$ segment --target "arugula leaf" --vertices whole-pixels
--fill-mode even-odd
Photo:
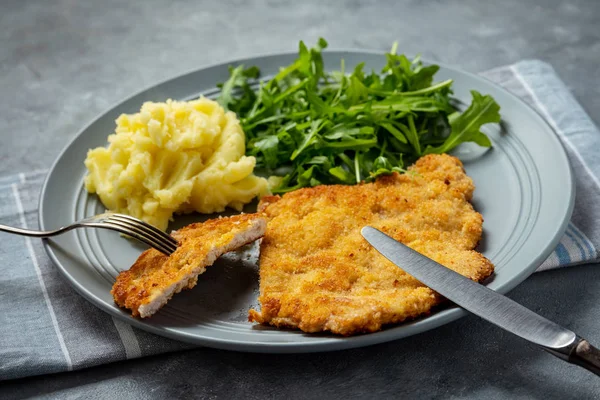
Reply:
[[[217,99],[217,102],[226,109],[231,109],[230,105],[238,100],[242,102],[253,104],[256,96],[248,84],[248,80],[250,79],[254,80],[259,78],[260,74],[258,67],[254,66],[245,69],[243,64],[236,67],[229,66],[230,78],[225,83],[218,85],[221,89],[220,94]],[[244,95],[237,100],[234,95],[234,91],[239,88],[243,89]]]
[[[243,74],[244,65],[239,65],[238,67],[234,68],[230,66],[229,68],[230,78],[225,83],[221,85],[221,91],[217,101],[221,106],[227,109],[230,104],[234,101],[232,92],[234,88],[242,85],[245,81]]]
[[[411,90],[416,91],[423,89],[429,88],[432,84],[434,75],[439,70],[439,66],[435,65],[425,67],[419,66],[415,69],[414,74],[411,78]]]
[[[491,147],[492,143],[486,135],[480,131],[482,125],[489,123],[499,123],[501,118],[499,113],[500,107],[491,96],[487,95],[483,96],[478,92],[474,90],[471,92],[473,99],[471,104],[462,114],[456,113],[452,114],[449,118],[451,133],[441,146],[433,147],[429,145],[424,154],[438,153],[437,154],[448,152],[461,143],[470,141],[484,147]]]
[[[351,184],[355,183],[354,179],[354,175],[353,175],[341,166],[336,166],[338,167],[330,168],[328,172],[334,177],[342,183]]]
[[[290,160],[292,161],[296,158],[307,148],[318,142],[319,140],[318,132],[324,125],[322,120],[316,120],[311,122],[310,130],[304,137],[302,142],[295,151],[291,154]]]
[[[262,153],[263,159],[263,163],[266,167],[270,168],[274,168],[277,166],[278,162],[277,154],[279,141],[278,136],[267,136],[250,144],[249,145],[250,153],[254,155],[258,154],[259,152]]]
[[[396,139],[402,143],[407,143],[407,140],[405,135],[399,130],[395,127],[393,123],[389,122],[385,122],[380,124],[383,128],[387,129],[388,132],[393,135]]]
[[[406,129],[406,135],[409,142],[414,149],[415,153],[419,156],[421,155],[421,150],[418,133],[417,133],[414,122],[414,119],[412,115],[407,116],[408,125],[408,129]]]

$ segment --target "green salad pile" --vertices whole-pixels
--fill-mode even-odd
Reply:
[[[339,71],[325,71],[322,54],[328,43],[321,38],[315,47],[309,49],[300,41],[298,58],[270,79],[262,81],[258,67],[230,66],[230,78],[220,85],[221,91],[218,101],[223,107],[236,113],[246,135],[247,154],[257,157],[257,173],[277,177],[272,189],[273,193],[283,193],[303,187],[325,184],[355,184],[362,181],[370,181],[382,174],[404,172],[404,168],[423,155],[448,152],[463,142],[474,142],[483,147],[491,147],[491,140],[480,130],[483,124],[500,122],[500,107],[491,96],[472,91],[472,103],[463,111],[458,110],[452,98],[452,79],[434,83],[434,76],[439,69],[438,65],[423,65],[418,57],[412,60],[396,52],[396,44],[387,55],[387,63],[380,72],[366,72],[363,63],[359,64],[351,71],[346,71],[343,59]]]

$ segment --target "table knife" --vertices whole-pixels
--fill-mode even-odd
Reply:
[[[575,333],[537,314],[512,300],[432,260],[374,228],[365,225],[361,232],[365,239],[386,258],[422,283],[459,306],[476,315],[516,335],[537,345],[560,359],[580,366],[600,376],[600,351]]]

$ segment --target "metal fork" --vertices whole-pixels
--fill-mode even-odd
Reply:
[[[36,231],[0,225],[0,231],[33,237],[45,238],[55,236],[74,229],[84,227],[102,228],[120,232],[148,245],[165,254],[170,255],[176,250],[178,243],[173,237],[145,222],[136,218],[127,215],[114,213],[105,213],[83,219],[72,224],[50,231]]]

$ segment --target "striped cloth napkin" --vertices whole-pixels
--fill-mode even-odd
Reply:
[[[0,233],[0,380],[80,369],[100,364],[189,348],[193,346],[153,335],[137,329],[104,313],[78,295],[60,275],[45,253],[39,240]],[[550,257],[540,266],[540,270],[598,261],[597,249],[600,245],[600,207],[592,207],[600,198],[600,157],[593,152],[600,147],[600,132],[549,65],[539,61],[525,61],[487,71],[482,75],[511,91],[539,110],[559,134],[570,158],[576,181],[577,198],[573,217],[562,240]],[[0,178],[0,224],[37,229],[37,211],[39,194],[46,171],[34,171]]]

